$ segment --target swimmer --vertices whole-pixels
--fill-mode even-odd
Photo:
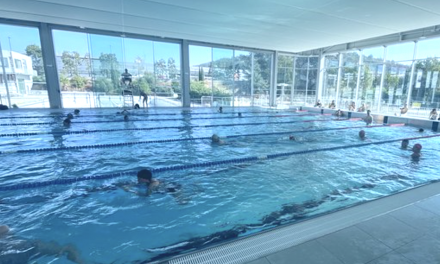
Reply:
[[[47,242],[36,240],[28,240],[14,236],[15,235],[10,234],[10,228],[6,225],[0,225],[0,263],[32,263],[36,263],[34,258],[37,256],[46,256],[44,255],[55,256],[59,260],[60,256],[65,255],[67,259],[74,263],[81,264],[85,263],[81,258],[79,253],[73,245],[61,245],[53,241]]]
[[[425,131],[423,130],[425,129],[421,128],[417,131],[421,133]]]
[[[242,113],[240,111],[238,114],[238,117],[242,117]]]
[[[140,108],[139,104],[135,104],[134,109],[140,109]]]
[[[137,174],[138,185],[139,184],[146,184],[147,188],[147,194],[149,195],[151,194],[153,190],[157,189],[157,188],[160,184],[160,182],[156,179],[152,178],[152,174],[150,170],[145,169],[141,169]]]
[[[421,157],[421,153],[422,145],[418,143],[414,145],[412,149],[413,152],[411,156],[412,158],[412,159],[417,161]]]
[[[226,143],[222,140],[220,138],[217,134],[213,134],[211,138],[212,142],[213,143],[221,145],[225,144]]]
[[[75,109],[74,112],[75,115],[79,115],[80,111],[79,109]]]
[[[223,108],[221,107],[219,107],[218,111],[219,113],[223,113]]]
[[[70,112],[67,116],[68,119],[73,119],[74,117]]]
[[[0,104],[0,110],[8,110],[9,109],[8,106]]]
[[[364,102],[361,106],[361,107],[358,108],[358,112],[364,112],[366,109],[365,104]]]
[[[371,111],[369,110],[367,110],[367,116],[363,118],[363,119],[367,126],[371,124],[373,122],[373,118],[370,114]]]
[[[315,107],[320,107],[318,108],[322,107],[322,102],[321,104],[320,100],[317,100],[317,101],[314,106]]]
[[[289,140],[294,141],[297,139],[292,135],[290,135],[289,138]]]
[[[64,119],[63,124],[63,125],[67,127],[71,125],[71,119],[68,118]]]
[[[178,198],[178,192],[181,188],[181,185],[176,183],[163,184],[158,180],[152,177],[152,173],[150,170],[146,169],[141,169],[137,174],[137,176],[138,184],[142,185],[146,184],[147,188],[147,195],[150,195],[153,191],[157,191],[160,193],[170,193],[176,198]]]
[[[359,137],[361,140],[365,140],[366,136],[365,137],[365,132],[366,131],[362,130],[360,131],[359,132]]]
[[[125,122],[129,121],[129,119],[128,115],[124,115],[124,120]]]
[[[123,111],[115,113],[118,114],[127,115],[130,113],[128,111],[124,109]]]
[[[402,139],[401,145],[401,149],[407,149],[409,144],[409,140],[408,139],[404,139],[403,141]]]
[[[340,117],[344,116],[344,114],[339,108],[334,114],[335,116]]]

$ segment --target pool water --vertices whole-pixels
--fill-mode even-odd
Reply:
[[[167,185],[182,186],[176,193],[155,192],[149,197],[132,193],[144,191],[134,185],[136,177],[128,175],[105,180],[91,180],[69,184],[0,192],[0,205],[1,223],[11,227],[13,236],[32,241],[54,241],[61,245],[73,245],[85,263],[147,263],[153,260],[160,260],[239,237],[249,235],[281,225],[290,223],[384,196],[438,179],[437,161],[440,155],[437,150],[440,139],[436,137],[410,142],[410,146],[421,142],[423,155],[419,162],[411,160],[410,151],[400,149],[400,142],[298,154],[274,159],[260,159],[259,161],[191,168],[184,170],[158,172],[153,176]],[[235,118],[238,110],[230,110],[220,114],[208,109],[198,109],[183,113],[177,109],[137,110],[128,122],[91,123],[74,123],[78,121],[123,120],[115,114],[116,110],[84,110],[73,120],[70,128],[61,127],[62,118],[49,117],[49,111],[17,112],[13,116],[42,116],[34,119],[0,119],[0,124],[58,122],[52,125],[2,126],[0,134],[31,132],[46,132],[124,129],[182,126],[178,129],[130,130],[111,132],[61,135],[57,134],[43,134],[36,136],[0,137],[0,151],[7,152],[2,154],[1,187],[59,179],[139,170],[146,167],[155,168],[234,159],[295,151],[309,150],[434,134],[428,130],[420,134],[416,128],[405,126],[364,128],[368,138],[362,142],[358,136],[360,128],[311,132],[312,130],[364,126],[360,120],[337,120],[333,117],[318,114],[268,111],[256,109],[240,109],[243,118]],[[15,153],[9,151],[55,147],[77,146],[153,140],[210,137],[215,132],[227,143],[223,145],[213,144],[207,139],[58,151]],[[73,263],[64,256],[38,255],[31,259],[43,263]],[[270,132],[286,132],[287,134],[227,137]],[[301,122],[259,125],[243,125],[247,123],[305,121]],[[131,184],[130,192],[116,186]],[[156,121],[151,119],[177,119],[182,120]],[[289,140],[289,134],[295,135],[296,141]]]

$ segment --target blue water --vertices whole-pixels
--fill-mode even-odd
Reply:
[[[183,188],[176,194],[155,193],[146,198],[113,186],[136,181],[133,177],[125,176],[107,180],[94,180],[65,185],[0,192],[0,210],[2,222],[12,228],[13,237],[29,240],[54,241],[61,245],[72,244],[86,263],[137,263],[157,258],[164,258],[189,251],[183,244],[196,248],[200,248],[200,241],[210,240],[214,234],[230,234],[230,229],[242,236],[387,195],[438,179],[437,161],[440,155],[437,150],[440,138],[430,138],[410,142],[410,146],[417,142],[423,145],[421,161],[411,161],[410,151],[399,149],[400,142],[310,153],[237,165],[229,164],[210,167],[158,173],[153,176],[164,182],[180,184]],[[244,118],[216,119],[190,119],[203,117],[236,116],[236,112],[219,114],[207,109],[192,110],[193,114],[182,115],[178,109],[160,109],[147,112],[140,110],[137,114],[175,113],[175,115],[130,116],[130,122],[110,123],[75,124],[75,121],[123,119],[114,115],[115,110],[84,110],[73,120],[71,128],[63,128],[61,124],[35,126],[2,126],[0,134],[29,132],[78,131],[83,130],[226,124],[238,124],[234,126],[206,127],[80,134],[59,136],[49,135],[0,138],[0,151],[7,151],[54,147],[89,145],[164,139],[209,137],[215,132],[228,144],[215,146],[208,140],[199,140],[144,144],[109,148],[70,150],[21,154],[13,153],[2,154],[1,186],[83,176],[138,170],[144,167],[154,168],[315,149],[426,135],[434,133],[429,131],[420,134],[414,126],[366,128],[367,141],[360,141],[358,137],[359,128],[318,132],[295,133],[296,141],[287,140],[289,134],[226,138],[233,135],[362,126],[362,121],[334,121],[334,117],[287,112],[252,113],[261,109],[241,109]],[[0,124],[13,123],[50,122],[56,119],[51,117],[32,119],[0,119]],[[72,263],[64,257],[52,256],[36,256],[38,263]],[[308,120],[328,120],[324,123],[319,121],[251,126],[237,126],[245,123],[303,121]],[[49,111],[15,112],[14,116],[46,116]],[[171,121],[134,121],[138,119],[155,119],[159,118],[183,118]],[[105,117],[92,117],[99,114],[112,115]],[[289,117],[267,117],[282,114]]]

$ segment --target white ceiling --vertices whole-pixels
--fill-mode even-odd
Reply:
[[[440,24],[440,0],[0,0],[0,17],[116,31],[231,45],[291,52],[298,52],[376,37]]]

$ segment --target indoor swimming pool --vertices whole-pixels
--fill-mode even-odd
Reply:
[[[382,197],[439,179],[438,170],[440,136],[428,129],[420,133],[417,128],[402,124],[390,125],[374,124],[368,127],[358,118],[338,118],[331,115],[291,110],[272,110],[257,108],[225,108],[222,114],[213,109],[166,109],[130,110],[128,122],[114,109],[84,110],[72,120],[70,127],[63,126],[62,122],[69,111],[55,112],[48,110],[2,112],[0,116],[0,153],[2,166],[0,174],[0,203],[1,225],[8,225],[12,230],[1,241],[0,263],[23,263],[24,259],[44,263],[146,263],[162,260],[275,228]],[[136,173],[143,168],[150,168],[154,175],[166,188],[146,196],[146,188],[136,185]],[[35,245],[36,241],[70,250],[60,250],[61,255],[30,251],[24,245]],[[420,160],[411,159],[411,151],[400,148],[401,139],[410,138],[410,147],[417,143],[423,146]],[[219,144],[211,141],[212,134],[217,134],[223,142]],[[357,134],[363,129],[366,133],[366,140],[361,140]],[[166,192],[171,185],[173,192]]]

